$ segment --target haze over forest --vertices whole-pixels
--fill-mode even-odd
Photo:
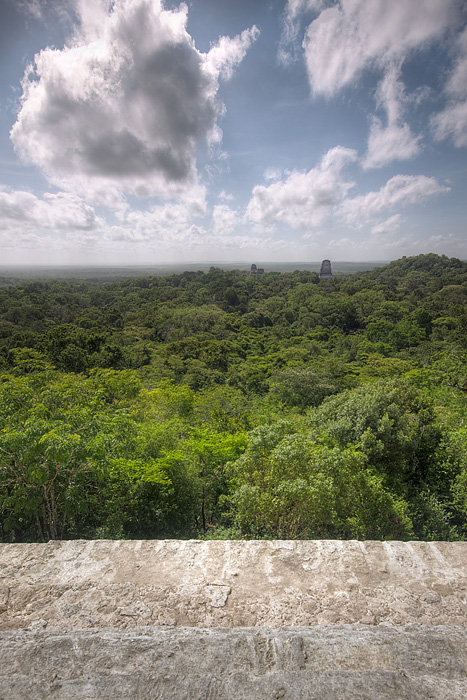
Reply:
[[[0,82],[0,260],[3,265],[138,265],[320,260],[375,261],[433,252],[466,260],[467,122],[467,4],[462,0],[199,0],[181,4],[172,0],[3,0],[0,44],[2,67]]]

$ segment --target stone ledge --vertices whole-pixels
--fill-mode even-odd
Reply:
[[[381,542],[333,541],[212,542],[170,541],[76,541],[0,546],[0,630],[0,700],[46,700],[128,700],[337,700],[464,700],[467,696],[467,543]]]
[[[86,629],[130,629],[141,625],[227,628],[261,626],[274,627],[354,624],[403,626],[415,622],[424,625],[466,626],[467,592],[467,543],[323,541],[78,541],[0,545],[0,629],[46,629],[51,633],[65,628]]]
[[[461,628],[431,627],[412,625],[401,628],[348,625],[307,628],[248,628],[220,629],[140,627],[125,631],[112,630],[68,631],[59,633],[13,631],[0,634],[0,700],[22,700],[26,698],[64,700],[102,699],[123,700],[152,700],[156,698],[167,700],[335,700],[464,700],[467,696],[467,631]]]

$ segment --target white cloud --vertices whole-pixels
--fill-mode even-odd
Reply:
[[[28,192],[0,189],[0,229],[4,234],[3,245],[15,242],[23,247],[25,240],[28,248],[46,249],[47,245],[60,250],[86,248],[115,253],[114,244],[130,258],[136,251],[133,246],[143,246],[151,250],[163,249],[181,252],[187,247],[195,245],[207,234],[203,228],[193,223],[206,215],[205,189],[198,186],[188,190],[183,200],[154,206],[145,211],[132,209],[126,204],[114,212],[119,225],[113,225],[97,215],[93,208],[77,196],[69,193],[45,194],[40,198]],[[141,263],[145,260],[139,252]],[[54,237],[46,236],[47,231]]]
[[[448,94],[462,98],[467,98],[467,26],[459,37],[458,37],[455,48],[458,54],[454,65],[453,70],[446,87]]]
[[[438,3],[431,0],[373,0],[341,0],[332,7],[326,9],[308,26],[303,43],[310,85],[314,93],[331,96],[358,77],[365,68],[388,65],[395,60],[401,61],[412,51],[440,38],[457,19],[459,2],[455,0],[444,0]]]
[[[451,244],[453,241],[457,243],[459,242],[453,234],[449,234],[447,235],[433,235],[428,239],[428,243],[434,246],[439,249],[443,249],[447,244]]]
[[[282,171],[279,168],[269,167],[265,170],[264,174],[264,178],[267,180],[272,181],[276,181],[280,179],[282,175]]]
[[[0,189],[0,227],[4,230],[34,230],[38,229],[60,231],[92,231],[103,225],[103,221],[96,215],[95,211],[78,196],[66,193],[52,194],[48,193],[44,194],[42,199],[27,191],[11,191],[4,189]]]
[[[449,192],[450,188],[439,184],[435,178],[423,176],[396,175],[389,180],[380,190],[344,200],[338,210],[339,214],[348,225],[356,229],[360,228],[382,212],[394,207],[420,203],[432,196]]]
[[[419,144],[420,138],[413,135],[407,123],[401,124],[389,124],[384,128],[379,120],[375,117],[371,127],[368,144],[368,150],[362,164],[365,169],[377,168],[385,165],[395,160],[406,160],[418,155],[421,149]]]
[[[212,217],[212,230],[215,235],[228,235],[234,232],[240,222],[238,212],[232,209],[226,204],[214,206]]]
[[[120,256],[123,251],[127,259],[133,259],[143,263],[148,260],[148,255],[159,260],[166,254],[173,260],[176,255],[178,260],[189,250],[197,247],[205,241],[206,230],[195,222],[203,219],[206,213],[205,188],[197,186],[187,190],[186,195],[183,199],[152,206],[146,210],[133,209],[128,206],[117,212],[118,225],[107,225],[100,238],[100,247]]]
[[[279,63],[286,65],[290,63],[293,58],[296,58],[296,51],[294,46],[300,29],[300,19],[310,11],[319,12],[333,0],[288,0],[282,19],[283,29],[278,51],[278,57]]]
[[[80,24],[63,50],[47,48],[35,56],[35,65],[29,67],[24,76],[22,106],[11,132],[11,138],[19,154],[42,169],[50,181],[62,187],[111,201],[122,191],[142,196],[177,193],[196,182],[196,149],[199,142],[220,139],[217,119],[224,109],[217,96],[219,76],[229,77],[259,32],[254,26],[234,39],[221,38],[208,54],[199,53],[186,29],[187,7],[183,4],[176,10],[164,10],[161,0],[80,0],[77,5]]]
[[[441,140],[447,138],[451,138],[457,147],[463,147],[467,146],[467,101],[450,105],[433,119],[433,123],[436,139]]]
[[[333,0],[288,0],[283,16],[283,34],[281,38],[281,42],[282,48],[296,39],[299,29],[301,18],[311,12],[321,12],[327,6],[333,3]]]
[[[42,5],[40,0],[16,0],[17,5],[18,9],[22,11],[26,14],[30,15],[36,19],[41,19],[43,15],[42,10]]]
[[[144,211],[128,208],[119,212],[120,227],[114,230],[118,230],[119,236],[131,240],[149,241],[158,244],[162,242],[171,242],[183,245],[192,235],[194,230],[199,230],[192,222],[206,215],[205,188],[198,186],[186,191],[186,195],[183,199],[154,206]]]
[[[446,93],[449,99],[449,103],[443,111],[433,117],[432,121],[435,137],[439,140],[451,138],[457,147],[467,146],[467,27],[456,42],[457,57],[450,77],[446,86]]]
[[[287,19],[294,20],[302,13],[310,10],[320,11],[329,3],[328,0],[288,0],[285,12]]]
[[[332,239],[328,241],[327,246],[333,249],[339,249],[343,248],[345,249],[352,248],[356,247],[356,242],[346,237],[338,239]]]
[[[396,214],[382,221],[377,221],[371,229],[371,233],[374,235],[383,235],[390,234],[394,233],[399,230],[401,223],[402,219],[400,214]]]
[[[421,150],[419,137],[413,135],[408,124],[403,121],[404,108],[407,101],[404,85],[400,79],[400,70],[393,65],[387,70],[383,79],[379,84],[376,97],[378,106],[386,111],[387,122],[385,127],[379,118],[374,116],[370,131],[367,153],[362,164],[364,168],[371,168],[380,167],[394,160],[402,160],[411,158],[417,155]]]
[[[247,51],[251,45],[258,37],[260,33],[257,27],[253,26],[252,28],[244,30],[241,34],[233,38],[223,36],[219,40],[210,50],[205,59],[205,64],[215,77],[219,76],[227,80],[231,78],[235,68],[243,59]]]
[[[318,166],[306,172],[293,171],[284,180],[276,182],[266,187],[258,185],[253,190],[252,197],[247,208],[247,218],[256,223],[270,225],[285,224],[295,229],[304,229],[321,225],[335,204],[345,197],[353,185],[353,182],[345,178],[342,173],[344,167],[357,159],[357,153],[353,150],[338,146],[326,153]]]
[[[234,195],[230,193],[228,193],[224,190],[223,190],[219,193],[218,198],[225,201],[230,201],[234,200]]]

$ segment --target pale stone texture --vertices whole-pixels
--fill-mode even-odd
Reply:
[[[315,700],[464,700],[467,696],[466,658],[467,636],[462,630],[442,627],[374,628],[353,625],[309,628],[284,628],[186,629],[137,628],[132,631],[76,631],[72,634],[17,632],[4,633],[0,677],[0,700],[76,700],[84,698],[99,698],[111,700],[148,700],[153,698],[184,700]]]
[[[27,629],[36,623],[47,625],[47,629],[108,627],[124,629],[140,625],[214,627],[267,626],[272,627],[362,623],[398,626],[413,623],[436,625],[465,625],[467,593],[467,543],[320,541],[167,541],[84,541],[50,542],[46,544],[0,545],[0,629]]]
[[[0,546],[0,670],[0,700],[106,698],[225,700],[232,698],[332,700],[354,698],[466,700],[467,694],[467,543],[320,541],[211,541],[79,541]]]

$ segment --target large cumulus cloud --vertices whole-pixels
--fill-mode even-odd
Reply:
[[[451,138],[457,147],[467,147],[467,27],[458,38],[455,45],[456,59],[450,76],[445,88],[445,92],[448,99],[448,103],[443,111],[433,116],[432,123],[436,139],[441,140],[447,138]]]
[[[327,220],[343,223],[353,229],[369,228],[374,233],[386,233],[396,231],[402,221],[397,209],[408,206],[419,205],[435,196],[448,193],[450,188],[441,184],[434,178],[421,175],[394,175],[379,190],[352,197],[351,192],[355,184],[346,173],[347,169],[358,160],[355,150],[338,146],[329,150],[315,167],[306,172],[293,171],[270,185],[254,187],[246,212],[246,218],[269,232],[285,225],[291,229],[308,231],[307,236],[313,238],[315,233]],[[389,214],[389,218],[380,219]]]
[[[402,78],[402,68],[410,57],[434,44],[444,41],[451,33],[451,41],[463,23],[463,0],[444,0],[438,3],[431,0],[345,0],[288,0],[284,17],[284,31],[280,56],[288,55],[283,46],[296,42],[301,24],[306,19],[302,47],[312,95],[332,98],[345,87],[358,85],[365,72],[374,71],[382,75],[376,94],[378,109],[386,112],[386,123],[375,115],[371,120],[367,152],[362,162],[363,168],[379,168],[395,160],[404,160],[417,156],[422,148],[422,137],[413,132],[405,114],[411,101],[416,104],[415,96],[407,95]],[[449,106],[432,121],[437,139],[452,137],[456,145],[465,145],[466,110],[463,95],[465,81],[456,79],[464,74],[465,50],[461,40],[460,56],[446,91],[450,99]],[[312,11],[314,19],[310,22],[309,15]]]
[[[377,90],[377,105],[386,112],[387,119],[385,126],[377,116],[373,118],[368,141],[368,150],[362,164],[364,168],[380,167],[394,160],[402,160],[414,157],[421,151],[420,138],[412,134],[409,124],[403,120],[405,105],[408,101],[405,92],[405,88],[400,78],[399,70],[393,65],[387,71]]]
[[[80,0],[77,6],[79,17],[77,29],[63,49],[46,48],[38,54],[24,76],[22,105],[10,135],[19,154],[43,170],[51,182],[62,187],[103,197],[125,191],[141,196],[175,192],[196,181],[196,150],[199,142],[220,139],[217,119],[222,110],[217,94],[219,77],[229,77],[258,33],[255,26],[233,39],[224,38],[206,54],[199,52],[186,29],[187,7],[183,4],[176,10],[165,10],[161,0]]]
[[[354,150],[338,146],[326,153],[318,165],[306,172],[292,171],[284,179],[267,186],[258,185],[254,188],[247,209],[247,217],[253,222],[267,226],[285,224],[295,229],[305,229],[314,228],[321,225],[337,203],[343,199],[354,184],[343,173],[344,167],[358,158]]]
[[[356,79],[364,69],[377,66],[383,68],[395,61],[403,60],[413,51],[439,38],[455,23],[458,16],[459,0],[444,0],[438,3],[430,0],[372,0],[340,0],[331,7],[324,9],[315,20],[310,23],[306,31],[303,45],[310,84],[314,93],[330,96]]]
[[[10,190],[4,187],[0,187],[0,227],[2,231],[14,231],[19,232],[34,231],[39,229],[57,231],[92,231],[103,225],[103,221],[98,217],[94,209],[79,197],[70,193],[46,193],[40,198],[30,192],[22,190]]]
[[[432,197],[449,192],[450,188],[439,183],[435,178],[422,175],[404,175],[400,174],[392,177],[378,190],[344,200],[336,211],[347,225],[357,229],[372,221],[380,214],[392,210],[397,207],[420,204]],[[400,221],[391,217],[391,224]],[[377,228],[373,233],[382,233]],[[386,226],[389,220],[385,220]]]

